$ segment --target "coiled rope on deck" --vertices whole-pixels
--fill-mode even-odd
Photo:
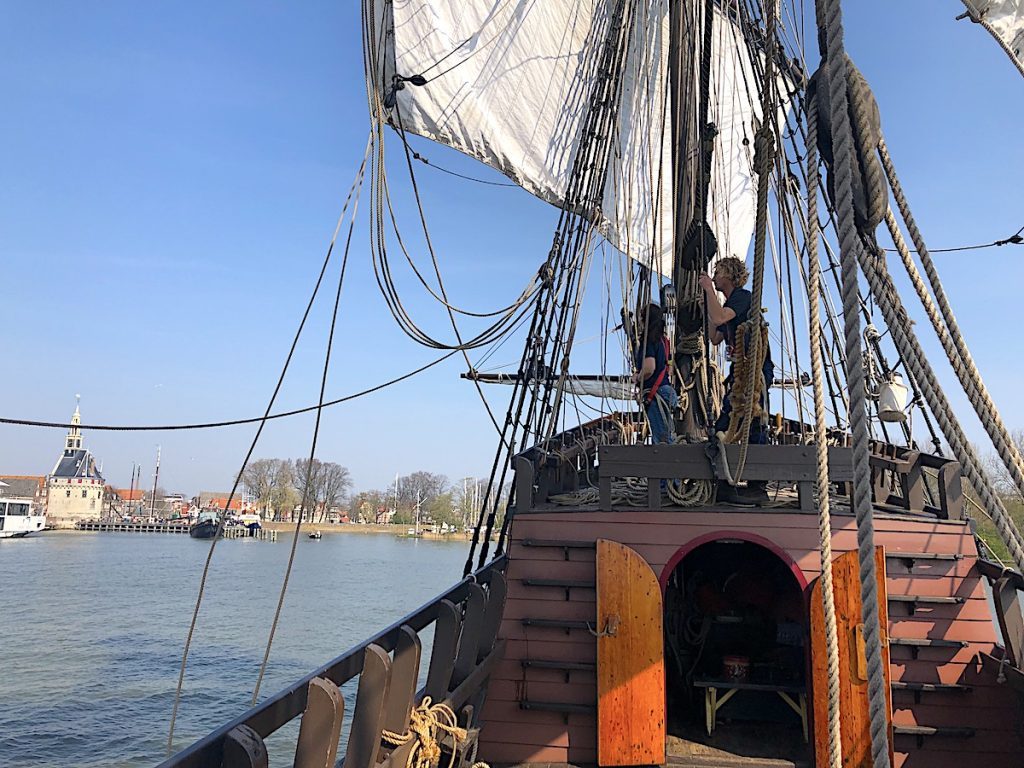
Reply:
[[[416,741],[409,753],[405,766],[409,768],[433,768],[439,764],[442,753],[439,741],[447,735],[452,738],[456,747],[468,739],[468,731],[458,725],[457,717],[450,706],[442,702],[434,704],[430,697],[424,697],[420,705],[411,711],[409,729],[403,733],[386,730],[382,730],[382,740],[390,746],[397,747]],[[452,749],[448,766],[454,768],[456,756],[456,749]],[[471,768],[490,768],[486,762],[475,762]]]

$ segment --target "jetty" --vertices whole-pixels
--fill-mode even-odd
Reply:
[[[190,526],[181,524],[153,523],[133,523],[90,521],[80,521],[75,524],[75,530],[95,532],[112,533],[178,534],[188,535]],[[262,528],[252,533],[246,527],[230,527],[223,530],[223,537],[231,539],[238,538],[253,538],[263,541],[277,542],[278,531]]]

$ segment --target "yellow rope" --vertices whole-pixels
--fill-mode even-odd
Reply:
[[[404,745],[416,738],[417,742],[412,748],[407,759],[406,768],[434,768],[439,764],[442,754],[439,740],[446,734],[450,735],[457,746],[466,740],[468,735],[467,730],[458,726],[456,715],[450,706],[443,703],[433,704],[430,697],[424,697],[420,705],[410,713],[410,723],[407,731],[402,734],[384,729],[381,736],[387,744],[396,747]],[[454,768],[456,750],[452,749],[448,768]],[[489,768],[486,763],[477,762],[471,768]]]
[[[765,383],[763,375],[757,375],[763,367],[768,344],[767,329],[763,324],[758,324],[762,336],[760,344],[754,343],[747,350],[747,340],[748,332],[754,332],[749,320],[737,328],[733,354],[732,386],[729,395],[732,408],[729,425],[723,441],[731,443],[746,442],[749,438],[750,422],[747,418],[747,404],[752,401],[755,405],[751,412],[750,419],[758,419],[765,423],[767,416],[761,404],[763,391]],[[756,373],[751,377],[751,367]]]

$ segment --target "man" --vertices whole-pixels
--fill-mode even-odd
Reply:
[[[641,399],[647,414],[654,443],[673,443],[672,413],[678,403],[678,397],[672,384],[670,371],[671,353],[670,344],[665,332],[664,312],[660,306],[652,303],[646,308],[644,317],[637,319],[637,340],[642,347],[636,350],[635,359],[636,372],[633,376],[633,381],[640,386]]]
[[[727,358],[731,361],[736,347],[736,336],[738,327],[749,319],[752,300],[751,292],[743,287],[747,281],[749,273],[743,261],[734,257],[725,257],[717,263],[713,276],[701,275],[698,282],[705,292],[707,308],[708,337],[712,345],[726,343]],[[732,409],[730,394],[734,383],[732,365],[725,380],[726,392],[721,413],[715,425],[715,432],[727,431]],[[765,379],[761,405],[767,410],[768,390],[774,374],[774,366],[771,360],[770,348],[766,348],[762,371]],[[754,418],[750,426],[750,444],[764,444],[767,440],[766,429],[759,418]],[[748,484],[748,501],[767,501],[763,482],[752,482]],[[718,298],[719,290],[725,297],[724,305]]]

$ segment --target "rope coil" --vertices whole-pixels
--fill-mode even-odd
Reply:
[[[411,711],[409,729],[403,733],[386,730],[382,730],[382,741],[393,747],[399,747],[415,741],[406,761],[406,768],[436,768],[439,764],[442,756],[441,741],[446,735],[452,738],[455,748],[467,741],[468,735],[467,729],[460,727],[454,710],[448,705],[442,702],[434,704],[430,697],[424,697],[420,705]],[[454,768],[458,749],[452,749],[447,768]],[[475,762],[471,768],[490,768],[485,762]]]

